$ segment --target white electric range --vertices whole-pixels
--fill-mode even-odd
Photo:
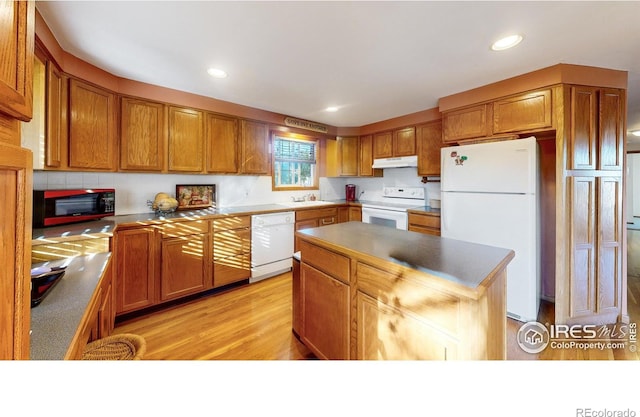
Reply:
[[[408,209],[412,208],[425,206],[425,189],[422,187],[383,187],[382,200],[378,201],[367,201],[362,203],[362,222],[367,223],[377,224],[404,230],[408,230]]]

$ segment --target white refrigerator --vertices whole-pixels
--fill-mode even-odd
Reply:
[[[507,316],[523,322],[537,320],[540,298],[538,168],[538,148],[535,137],[520,139],[441,148],[441,236],[461,240],[515,250],[515,257],[507,267]],[[466,254],[460,253],[461,259]]]

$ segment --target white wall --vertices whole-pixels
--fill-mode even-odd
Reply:
[[[327,178],[326,181],[331,188],[331,195],[336,195],[333,198],[345,199],[345,184],[356,184],[356,195],[359,200],[382,200],[382,188],[385,186],[401,186],[424,187],[426,192],[425,201],[428,202],[430,198],[440,199],[440,182],[432,182],[425,184],[421,182],[422,177],[417,177],[417,168],[395,168],[383,170],[383,177],[361,178]],[[325,193],[329,196],[329,192],[323,189],[323,198]]]
[[[152,212],[147,205],[147,200],[153,200],[157,193],[164,192],[175,196],[175,184],[216,184],[217,205],[221,207],[243,206],[291,201],[291,197],[306,196],[310,191],[271,191],[271,176],[200,175],[124,173],[68,172],[34,171],[34,189],[112,188],[116,188],[116,215]],[[359,199],[380,200],[383,186],[424,186],[431,198],[439,198],[440,192],[439,183],[422,184],[415,168],[401,168],[399,169],[386,169],[382,178],[320,178],[320,190],[311,192],[323,200],[339,200],[345,198],[345,184],[353,183],[357,185],[357,195],[362,194]]]

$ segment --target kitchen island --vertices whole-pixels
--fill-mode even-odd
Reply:
[[[506,359],[506,267],[516,254],[510,249],[499,248],[359,222],[349,222],[299,231],[295,233],[300,241],[301,263],[300,274],[294,278],[294,308],[300,308],[293,313],[300,316],[301,325],[296,331],[300,338],[320,359],[434,359],[438,360],[463,359]]]

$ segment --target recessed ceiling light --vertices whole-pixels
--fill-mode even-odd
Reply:
[[[515,46],[523,40],[523,36],[518,34],[505,37],[493,43],[491,47],[492,50],[497,51],[505,50]]]
[[[334,106],[330,106],[325,109],[325,111],[330,112],[336,112],[338,111],[338,107]]]
[[[227,77],[227,73],[224,71],[220,69],[216,68],[209,68],[207,71],[209,74],[210,75],[215,78],[225,78]]]
[[[634,130],[636,131],[631,131],[631,134],[635,136],[640,137],[640,130]]]

